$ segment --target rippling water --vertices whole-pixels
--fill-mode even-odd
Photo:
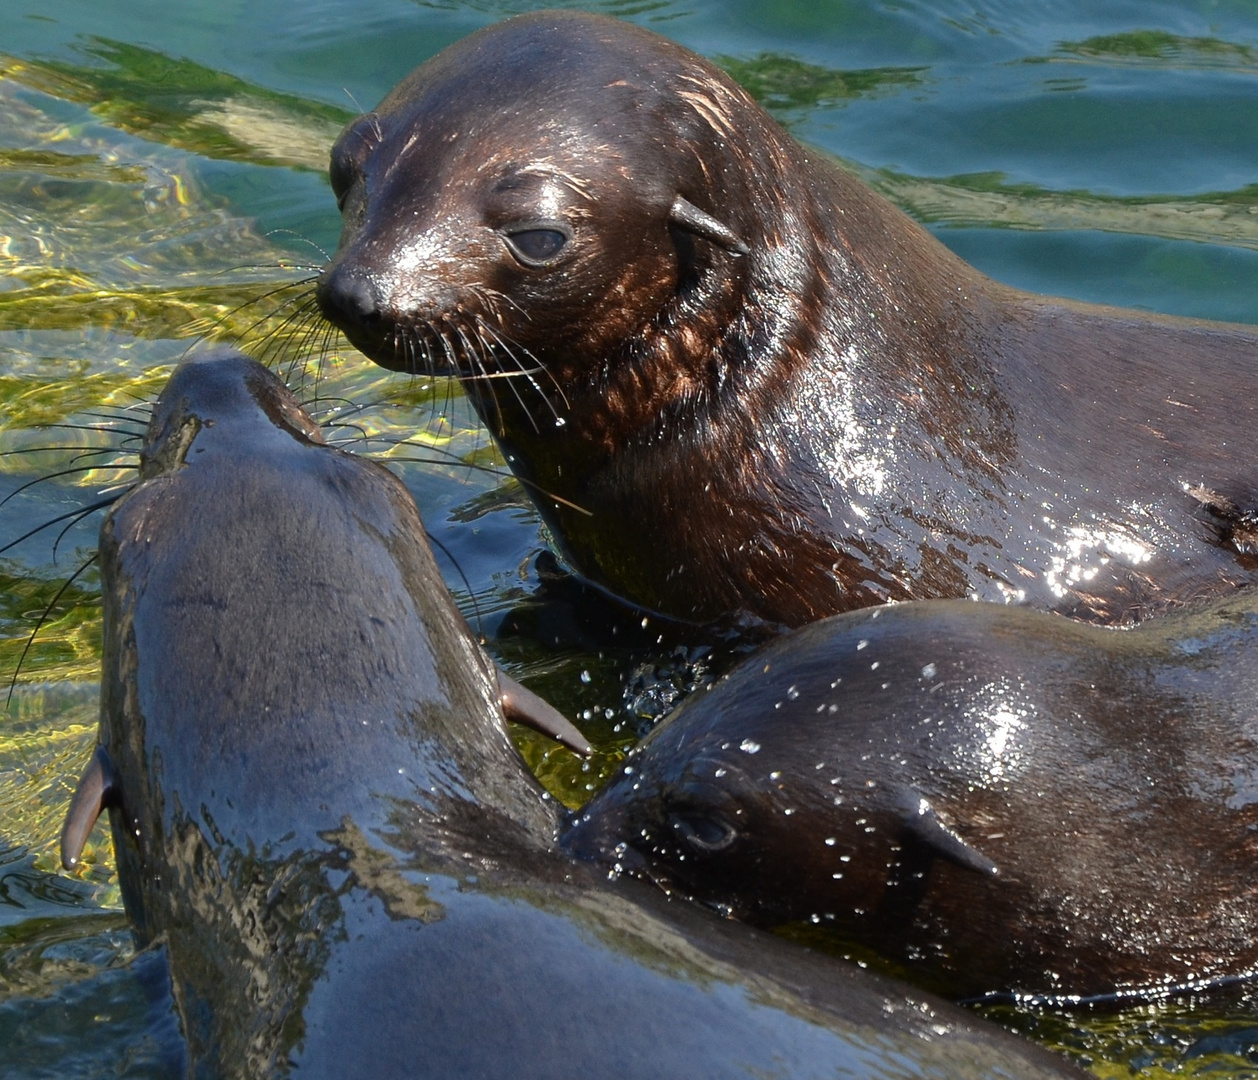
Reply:
[[[468,31],[534,3],[319,0],[277,3],[6,0],[0,11],[0,453],[0,546],[46,520],[88,504],[99,489],[126,476],[81,453],[126,437],[85,428],[128,425],[94,415],[105,405],[124,409],[151,393],[191,341],[204,334],[283,344],[291,294],[271,290],[308,275],[335,243],[339,222],[323,173],[328,146],[348,116],[375,103],[411,67]],[[1033,290],[1184,315],[1258,323],[1258,10],[1252,2],[1151,3],[899,2],[662,2],[626,0],[586,5],[651,26],[722,63],[800,137],[834,154],[990,275]],[[0,1071],[5,1077],[166,1075],[172,1032],[160,974],[131,958],[104,831],[96,832],[80,877],[58,872],[54,847],[65,803],[93,739],[100,631],[90,566],[63,594],[29,649],[0,727]],[[435,537],[457,556],[448,580],[500,659],[580,718],[602,750],[590,766],[525,738],[528,758],[561,797],[576,803],[654,717],[723,662],[700,641],[609,643],[559,604],[538,604],[540,526],[454,389],[381,373],[335,344],[318,382],[329,420],[397,461]],[[1002,1009],[998,1017],[1076,1055],[1099,1075],[1256,1076],[1258,1021],[1244,994],[1098,1014]],[[95,517],[64,534],[48,529],[0,554],[0,672],[11,677],[38,615],[93,549]],[[96,465],[21,491],[37,475]],[[421,444],[387,449],[390,435]]]

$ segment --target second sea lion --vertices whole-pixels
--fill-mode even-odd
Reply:
[[[1247,593],[1124,631],[1089,626],[1028,610],[954,600],[897,605],[832,617],[774,641],[713,687],[689,700],[631,754],[624,768],[578,815],[564,842],[574,851],[654,879],[762,927],[799,923],[839,945],[872,948],[911,969],[932,988],[959,997],[1006,993],[1062,997],[1153,994],[1246,976],[1258,969],[1258,700],[1258,598]]]
[[[724,72],[684,48],[636,26],[580,12],[546,12],[511,19],[473,34],[430,59],[341,135],[332,152],[331,181],[345,220],[339,248],[317,283],[319,306],[359,349],[387,368],[457,374],[575,570],[634,604],[684,620],[756,619],[788,625],[887,600],[962,596],[1028,604],[1103,623],[1125,623],[1253,580],[1258,563],[1258,470],[1250,450],[1258,419],[1258,331],[1037,297],[991,282],[849,173],[791,138]]]

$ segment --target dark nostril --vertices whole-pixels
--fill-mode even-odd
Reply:
[[[379,299],[374,285],[366,275],[344,266],[338,266],[331,269],[320,282],[316,291],[318,300],[325,314],[334,322],[346,320],[361,324],[372,322],[379,318],[380,310]]]

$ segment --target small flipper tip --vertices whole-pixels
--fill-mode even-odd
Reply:
[[[112,767],[107,752],[98,744],[78,784],[68,810],[61,834],[61,860],[63,868],[68,871],[76,870],[88,836],[113,793],[114,783]]]
[[[593,747],[573,724],[549,704],[498,668],[501,708],[506,719],[520,723],[555,740],[579,755],[588,756],[593,753]]]

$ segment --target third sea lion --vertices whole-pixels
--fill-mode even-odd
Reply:
[[[929,986],[957,997],[1012,992],[1054,997],[1152,993],[1244,976],[1258,968],[1258,703],[1258,598],[1248,592],[1123,631],[1091,626],[1024,609],[954,600],[897,605],[831,617],[772,642],[710,690],[692,697],[631,754],[624,768],[582,811],[564,840],[572,850],[650,877],[760,926],[800,923],[837,944],[867,946],[914,970]]]

